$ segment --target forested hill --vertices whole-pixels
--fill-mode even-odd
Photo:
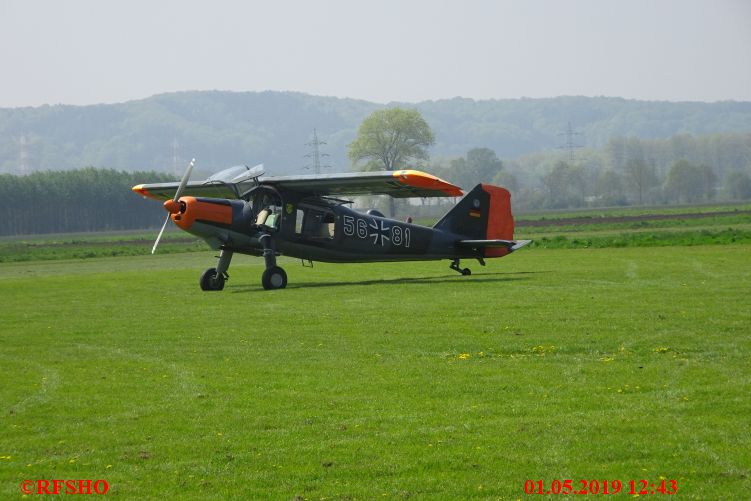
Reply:
[[[65,170],[90,166],[133,170],[182,171],[188,159],[195,156],[206,173],[229,165],[265,163],[268,172],[276,174],[299,172],[308,164],[312,129],[317,128],[319,139],[328,143],[320,149],[331,156],[322,159],[334,171],[349,170],[345,147],[352,141],[362,118],[383,105],[358,100],[323,97],[287,92],[244,92],[199,91],[164,94],[142,100],[116,104],[84,106],[55,105],[32,108],[0,109],[0,173],[26,173],[39,170]],[[751,102],[685,103],[635,101],[616,98],[561,97],[548,99],[476,100],[460,98],[398,105],[417,108],[435,132],[436,144],[429,152],[434,156],[461,156],[474,147],[489,147],[501,158],[554,149],[571,139],[574,144],[593,148],[604,146],[611,137],[665,138],[677,134],[704,134],[751,131]],[[565,136],[569,121],[576,135]]]

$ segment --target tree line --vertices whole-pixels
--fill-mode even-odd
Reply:
[[[549,151],[502,161],[492,149],[486,147],[472,148],[462,157],[429,160],[427,149],[435,143],[430,127],[417,110],[392,109],[375,111],[362,122],[356,138],[349,146],[349,156],[354,168],[364,170],[395,170],[422,166],[432,173],[466,189],[470,189],[479,183],[491,182],[509,188],[515,199],[515,207],[523,210],[657,204],[686,204],[717,201],[751,200],[751,133],[729,133],[704,136],[678,135],[665,139],[643,139],[632,137],[612,137],[603,148],[578,151]],[[392,200],[390,211],[393,215],[394,204]]]
[[[751,199],[751,133],[727,133],[704,136],[678,135],[663,139],[649,139],[614,137],[603,148],[566,152],[549,152],[521,157],[506,162],[506,180],[516,192],[520,208],[526,209],[569,208],[603,206],[691,204],[720,201],[742,201]]]
[[[158,226],[164,217],[164,211],[157,202],[147,201],[130,190],[132,186],[145,182],[165,182],[174,180],[171,176],[152,172],[128,172],[106,169],[87,168],[83,169],[59,172],[53,171],[39,172],[24,176],[5,174],[0,176],[0,235],[12,235],[125,230]]]
[[[552,209],[627,205],[682,204],[705,202],[751,200],[751,133],[729,133],[706,136],[679,135],[662,140],[614,137],[602,148],[567,152],[551,151],[502,160],[493,149],[484,147],[472,148],[461,157],[430,159],[427,149],[435,143],[433,131],[417,110],[378,110],[363,121],[356,138],[349,146],[349,158],[355,170],[422,168],[468,190],[478,183],[492,183],[510,188],[516,210]],[[0,174],[0,235],[128,230],[158,226],[165,215],[159,204],[144,200],[131,191],[131,186],[145,182],[163,182],[174,180],[170,175],[153,172],[130,172],[108,169],[87,168],[79,170],[39,172],[24,176]],[[422,213],[403,201],[388,206],[389,212]]]
[[[202,166],[215,171],[231,165],[263,163],[277,175],[297,173],[306,164],[305,155],[311,153],[307,143],[314,128],[326,143],[324,150],[332,173],[349,168],[347,147],[353,140],[359,123],[373,111],[395,107],[365,101],[314,96],[288,92],[234,92],[202,91],[164,94],[125,103],[85,106],[54,105],[29,108],[0,108],[0,172],[22,174],[40,170],[69,170],[86,166],[180,172],[193,156]],[[419,102],[404,107],[416,109],[430,125],[436,139],[430,150],[431,157],[458,157],[475,147],[488,147],[506,160],[559,146],[569,121],[579,134],[575,142],[594,148],[604,147],[612,137],[657,138],[688,132],[695,136],[751,130],[751,102],[695,103],[647,102],[615,98],[560,97],[544,99],[477,100],[458,98]]]

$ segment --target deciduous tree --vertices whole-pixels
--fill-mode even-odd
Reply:
[[[348,147],[348,156],[354,166],[360,166],[361,170],[373,170],[377,169],[396,170],[405,168],[410,160],[425,160],[429,158],[426,148],[435,143],[435,139],[432,131],[418,111],[398,108],[392,108],[375,111],[362,122],[359,128],[357,137]]]
[[[427,147],[433,144],[435,140],[432,131],[418,111],[398,108],[390,108],[375,111],[362,122],[359,128],[357,138],[348,145],[348,155],[353,165],[361,170],[369,171],[378,170],[398,170],[407,168],[410,161],[428,160]],[[394,198],[389,198],[389,215],[394,216],[395,211]]]

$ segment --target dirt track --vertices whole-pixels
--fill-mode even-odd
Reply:
[[[653,214],[633,216],[592,216],[573,218],[547,219],[535,220],[526,220],[522,219],[515,222],[517,227],[533,227],[558,226],[584,224],[602,224],[632,222],[660,220],[691,219],[710,218],[710,217],[734,215],[744,215],[751,214],[751,211],[745,210],[743,211],[728,211],[701,213],[661,214]]]

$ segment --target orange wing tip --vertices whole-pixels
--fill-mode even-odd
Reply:
[[[400,183],[417,188],[437,191],[441,191],[448,196],[458,197],[463,195],[461,188],[437,177],[421,171],[413,170],[402,170],[394,172],[394,176]]]
[[[132,191],[133,191],[145,197],[146,197],[157,200],[161,200],[160,198],[156,196],[151,193],[145,188],[143,184],[139,185],[137,185],[132,187]]]

